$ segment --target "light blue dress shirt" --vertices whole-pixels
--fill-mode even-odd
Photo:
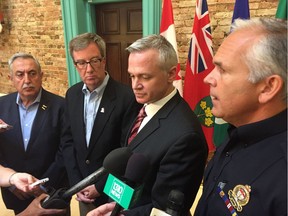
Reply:
[[[28,144],[30,139],[31,133],[32,128],[35,117],[36,116],[40,101],[42,92],[42,89],[41,89],[38,94],[36,98],[32,104],[27,107],[24,106],[20,97],[19,92],[16,99],[16,103],[18,104],[18,107],[20,118],[22,133],[23,140],[25,152],[27,150]]]
[[[83,86],[82,91],[84,94],[84,120],[86,132],[86,142],[88,148],[89,144],[93,127],[97,112],[103,95],[104,91],[109,79],[109,75],[107,73],[104,79],[104,80],[100,86],[91,92],[90,92],[87,87],[85,83]]]

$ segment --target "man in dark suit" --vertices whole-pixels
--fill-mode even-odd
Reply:
[[[181,191],[185,198],[181,209],[178,215],[189,215],[191,207],[200,185],[207,157],[207,144],[199,122],[196,116],[174,87],[173,83],[176,73],[177,58],[176,53],[173,47],[163,36],[157,35],[150,35],[135,42],[126,49],[130,52],[128,63],[128,72],[131,78],[132,86],[137,102],[143,104],[145,109],[146,114],[139,128],[136,136],[131,140],[129,132],[126,144],[136,153],[140,153],[146,156],[149,160],[151,164],[151,168],[147,174],[142,195],[134,207],[128,210],[123,212],[123,215],[144,216],[150,215],[151,209],[154,207],[165,211],[169,192],[174,189]],[[103,212],[96,209],[89,214],[91,215],[102,215]],[[111,210],[111,204],[106,206],[106,210]],[[130,130],[133,134],[134,126],[131,126]]]
[[[47,91],[42,88],[42,80],[43,74],[39,63],[32,55],[23,53],[17,53],[11,57],[8,63],[10,72],[9,76],[17,92],[0,97],[0,118],[5,122],[13,127],[12,128],[0,133],[0,162],[4,167],[8,167],[18,172],[26,172],[31,174],[37,178],[49,177],[50,181],[46,184],[58,188],[65,186],[65,167],[61,155],[61,133],[63,125],[64,111],[64,99]],[[7,208],[13,209],[15,213],[19,213],[27,207],[34,197],[24,193],[13,186],[8,188],[2,188],[2,193],[3,199]]]
[[[102,166],[103,160],[110,151],[121,146],[121,142],[124,142],[129,125],[131,124],[130,117],[133,113],[128,113],[129,107],[137,108],[137,104],[131,88],[113,80],[105,70],[106,56],[106,48],[104,40],[96,34],[92,33],[86,33],[77,36],[69,42],[70,53],[76,68],[82,80],[82,82],[76,84],[67,91],[66,98],[66,110],[65,118],[67,123],[63,142],[65,145],[65,158],[70,184],[74,185]],[[105,179],[102,181],[88,187],[77,193],[77,199],[79,202],[80,214],[83,215],[100,204],[107,202],[108,197],[102,194]]]

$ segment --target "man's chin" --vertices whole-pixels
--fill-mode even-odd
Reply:
[[[21,95],[28,98],[32,98],[37,96],[37,92],[33,91],[35,90],[31,90],[29,91],[23,91]]]

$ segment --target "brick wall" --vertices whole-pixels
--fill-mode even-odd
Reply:
[[[10,56],[16,52],[22,51],[29,52],[37,57],[41,63],[44,74],[44,80],[43,85],[46,89],[63,96],[68,88],[67,68],[66,68],[61,10],[60,0],[0,0],[0,10],[4,13],[5,19],[4,32],[0,34],[0,92],[7,93],[14,91],[14,90],[7,78],[8,71],[7,62]],[[192,28],[195,9],[195,0],[172,0],[174,17],[177,36],[178,50],[181,67],[184,71]],[[214,50],[216,51],[225,36],[229,32],[233,8],[235,0],[207,0],[210,16]],[[250,13],[251,17],[258,17],[260,16],[271,17],[275,16],[278,0],[250,0]]]
[[[7,93],[15,91],[7,77],[8,73],[8,67],[7,60],[16,52],[28,52],[35,56],[39,61],[42,67],[42,71],[44,72],[43,85],[46,89],[60,95],[64,95],[68,86],[67,70],[66,65],[66,57],[64,47],[64,40],[62,20],[60,0],[0,0],[0,9],[4,14],[5,25],[3,25],[4,30],[0,35],[0,92]]]

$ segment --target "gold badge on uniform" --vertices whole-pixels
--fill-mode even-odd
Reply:
[[[230,190],[228,191],[229,199],[234,208],[239,212],[241,212],[243,208],[242,207],[246,205],[249,201],[250,198],[251,186],[247,185],[236,185],[233,190]]]

